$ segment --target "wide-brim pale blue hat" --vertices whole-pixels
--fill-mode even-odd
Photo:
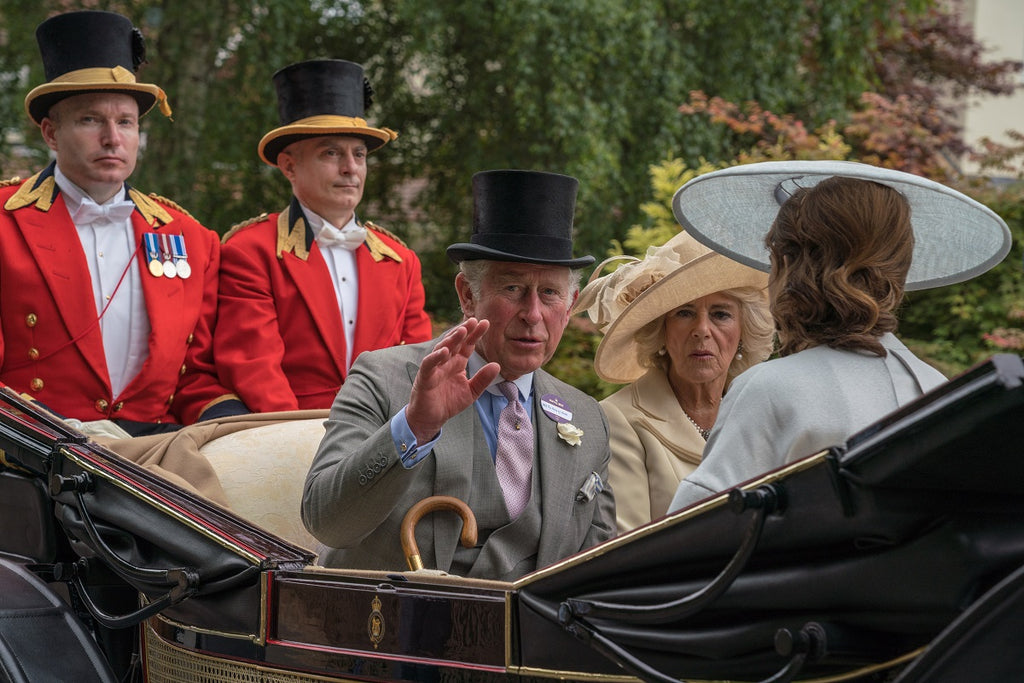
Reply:
[[[780,206],[799,188],[813,186],[829,177],[840,176],[876,182],[896,189],[909,201],[915,241],[912,262],[905,287],[908,292],[959,283],[986,272],[1004,259],[1011,247],[1011,234],[1004,220],[988,207],[952,188],[916,175],[856,162],[842,161],[777,161],[735,166],[698,176],[678,189],[673,199],[673,209],[676,219],[687,232],[712,249],[749,266],[768,272],[770,261],[764,239],[775,219]]]

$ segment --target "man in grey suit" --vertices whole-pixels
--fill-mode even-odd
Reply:
[[[449,246],[448,257],[461,267],[455,283],[465,320],[437,340],[360,354],[336,399],[305,484],[301,515],[308,530],[326,546],[319,560],[326,566],[396,570],[405,568],[400,536],[400,523],[410,507],[428,496],[446,495],[465,500],[475,515],[480,534],[475,548],[458,545],[462,522],[455,513],[436,511],[418,524],[415,536],[424,565],[462,576],[511,580],[615,536],[614,500],[606,476],[610,458],[607,423],[596,401],[540,369],[556,350],[578,292],[579,270],[594,261],[592,257],[572,258],[572,223],[578,181],[568,176],[541,172],[505,170],[478,173],[473,177],[474,231],[470,242]],[[515,494],[501,464],[520,434],[503,425],[503,410],[525,408],[524,442],[526,475]]]

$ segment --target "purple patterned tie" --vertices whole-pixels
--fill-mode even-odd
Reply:
[[[517,518],[530,498],[533,451],[533,434],[532,425],[526,412],[519,400],[518,388],[513,382],[503,381],[496,386],[508,400],[508,404],[500,413],[497,432],[496,470],[499,481],[502,487],[507,508],[512,519]]]

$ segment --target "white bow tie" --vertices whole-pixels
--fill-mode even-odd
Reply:
[[[91,198],[84,198],[72,217],[75,225],[86,225],[106,219],[113,223],[122,222],[128,219],[136,208],[134,203],[129,200],[123,200],[102,205],[97,205]]]
[[[353,251],[363,244],[366,238],[366,229],[362,227],[356,227],[343,230],[339,230],[330,225],[325,223],[317,235],[316,240],[323,247],[339,246],[346,250]]]

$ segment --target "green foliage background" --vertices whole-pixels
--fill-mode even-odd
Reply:
[[[901,315],[900,336],[912,348],[949,376],[957,373],[995,353],[1003,352],[1020,353],[1024,350],[1024,277],[1024,187],[1018,185],[1000,190],[989,189],[975,193],[978,198],[1002,217],[1012,232],[1013,243],[1010,253],[1001,263],[988,272],[965,283],[925,291],[908,293]]]
[[[5,0],[0,9],[0,165],[3,177],[34,172],[47,161],[47,151],[25,115],[22,102],[28,90],[44,81],[33,30],[48,15],[70,9],[109,9],[129,16],[145,33],[150,57],[139,78],[163,86],[175,111],[171,122],[154,112],[144,119],[145,150],[132,184],[174,198],[218,233],[249,217],[283,207],[290,193],[282,176],[256,158],[257,142],[278,123],[271,77],[276,70],[295,61],[327,57],[362,62],[376,94],[367,119],[399,131],[400,138],[373,155],[361,216],[378,221],[404,238],[422,257],[428,309],[440,325],[458,316],[445,245],[468,238],[471,222],[470,178],[475,171],[497,168],[529,168],[567,173],[581,179],[576,216],[578,253],[638,252],[676,230],[666,201],[687,170],[733,162],[750,144],[713,119],[679,112],[696,89],[736,102],[758,101],[763,108],[786,113],[812,128],[851,119],[863,93],[879,86],[879,45],[899,40],[902,16],[922,14],[937,3],[926,0],[726,0],[715,4],[693,0],[397,0],[117,1]],[[909,300],[903,329],[954,368],[993,348],[980,335],[1014,325],[1007,312],[1018,308],[1020,251],[1014,250],[1011,266],[950,292],[941,291]],[[551,369],[598,396],[609,391],[591,373],[593,335],[576,318]],[[993,199],[1020,236],[1020,204]]]
[[[582,180],[577,213],[579,251],[598,253],[642,216],[638,207],[648,199],[647,168],[667,156],[729,158],[733,152],[711,125],[679,116],[677,108],[692,89],[705,89],[733,99],[756,99],[768,106],[818,119],[842,113],[871,82],[870,56],[878,25],[890,18],[889,3],[876,0],[829,2],[732,0],[728,2],[585,0],[381,0],[362,3],[338,0],[260,0],[256,2],[183,0],[67,3],[50,0],[7,0],[0,11],[5,32],[0,51],[0,73],[19,72],[17,87],[4,90],[2,125],[20,131],[33,154],[31,168],[46,157],[37,133],[25,123],[20,101],[31,86],[44,82],[33,29],[46,16],[69,7],[113,9],[130,16],[147,36],[149,60],[139,78],[165,87],[175,112],[173,123],[154,113],[145,118],[146,155],[132,180],[138,187],[172,197],[217,231],[287,201],[287,183],[255,156],[258,140],[278,123],[271,74],[288,63],[322,56],[363,62],[377,94],[367,117],[401,132],[400,138],[374,156],[363,214],[382,221],[420,249],[427,274],[428,307],[442,318],[455,312],[443,246],[466,237],[471,223],[470,178],[475,171],[507,166],[565,172]]]

